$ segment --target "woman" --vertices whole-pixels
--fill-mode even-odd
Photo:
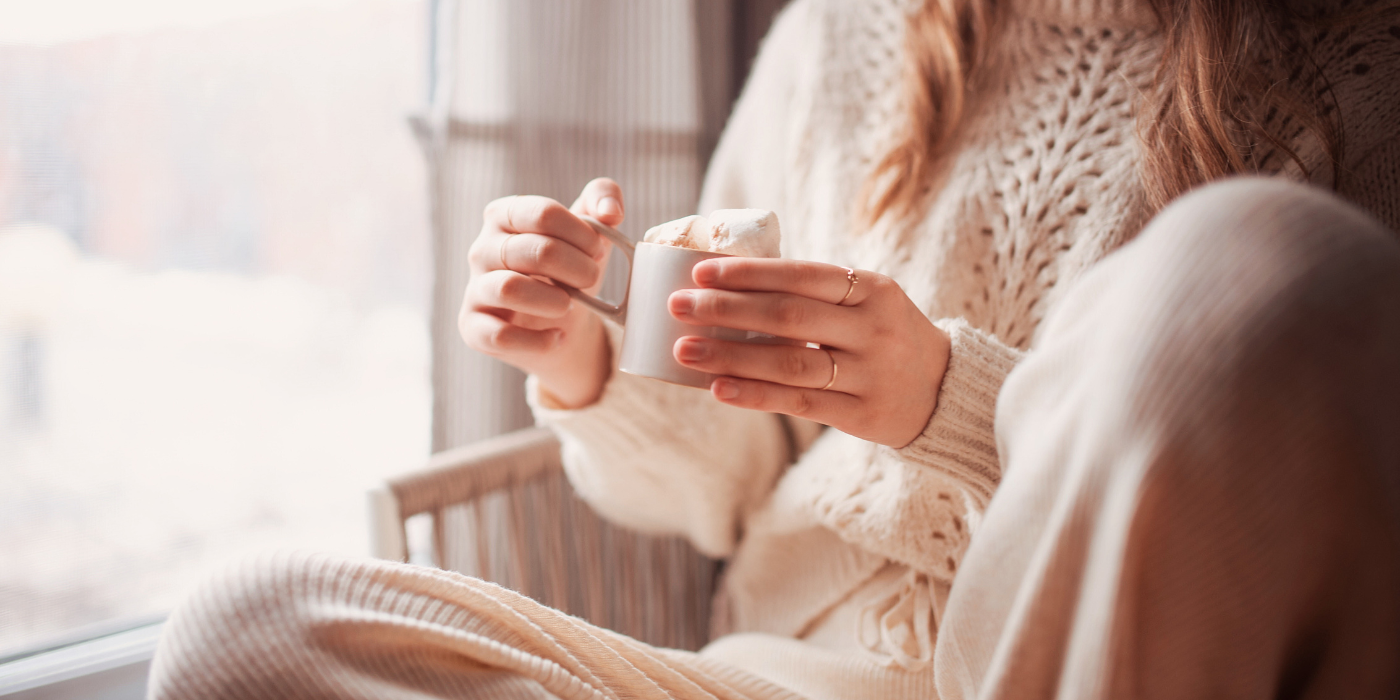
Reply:
[[[174,615],[152,673],[155,697],[859,697],[1394,696],[1400,689],[1400,441],[1400,249],[1389,231],[1400,219],[1397,195],[1400,30],[1381,8],[1291,6],[1259,0],[933,0],[920,4],[799,0],[777,21],[713,160],[700,206],[776,209],[785,228],[784,260],[730,259],[696,266],[699,291],[672,295],[669,310],[685,322],[752,329],[822,343],[823,349],[747,346],[689,337],[674,347],[679,362],[720,375],[708,394],[612,371],[618,332],[533,274],[583,288],[597,283],[608,248],[576,215],[620,223],[625,196],[611,180],[592,181],[572,207],[524,196],[493,202],[473,252],[460,329],[470,346],[528,370],[535,414],[560,434],[572,483],[604,515],[642,531],[684,533],[705,553],[728,557],[717,640],[700,654],[650,648],[468,577],[398,565],[297,557],[245,569],[206,586]],[[1191,190],[1229,175],[1258,172],[1279,178],[1234,180]]]

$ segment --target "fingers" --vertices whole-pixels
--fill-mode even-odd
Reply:
[[[712,382],[711,391],[715,398],[729,405],[761,411],[787,414],[804,418],[828,425],[841,423],[842,418],[856,413],[861,407],[861,399],[839,391],[791,387],[762,381],[729,377],[719,377]]]
[[[854,346],[862,336],[862,328],[851,310],[795,294],[741,292],[713,289],[683,290],[672,293],[668,300],[668,309],[675,318],[691,325],[717,326],[764,333],[843,348]]]
[[[479,276],[467,289],[466,304],[474,310],[501,309],[543,318],[556,319],[565,316],[570,308],[570,297],[563,289],[512,270],[495,270]]]
[[[529,233],[507,234],[491,234],[483,233],[471,251],[473,269],[481,273],[503,269],[527,275],[538,275],[578,288],[589,288],[601,279],[602,267],[597,260],[578,248],[558,238],[548,235]]]
[[[488,355],[499,356],[510,354],[545,352],[557,346],[562,336],[558,321],[571,309],[568,294],[558,287],[510,270],[495,270],[476,277],[468,287],[458,323],[461,336],[469,346]]]
[[[688,335],[678,340],[674,348],[674,356],[682,365],[712,374],[759,380],[793,387],[819,389],[826,387],[835,374],[837,381],[830,386],[832,390],[858,394],[860,380],[850,371],[857,366],[854,356],[836,350],[780,345],[769,345],[724,341]],[[834,372],[834,361],[845,365],[845,371]]]
[[[601,177],[590,181],[583,189],[571,208],[573,211],[589,215],[608,225],[616,227],[623,221],[624,215],[623,201],[621,187],[614,181],[609,178]]]
[[[692,274],[694,281],[703,287],[737,291],[782,292],[799,295],[832,304],[840,303],[846,306],[857,306],[888,279],[883,276],[870,271],[855,271],[856,281],[853,285],[847,268],[821,263],[770,258],[728,257],[703,261],[695,265]]]
[[[459,332],[469,346],[488,355],[499,355],[509,353],[541,353],[549,351],[557,345],[562,333],[559,329],[536,330],[520,327],[488,313],[475,312],[462,315],[459,319]]]
[[[542,196],[513,196],[495,200],[487,205],[484,215],[487,224],[507,233],[522,234],[544,234],[572,245],[592,258],[597,259],[606,253],[607,248],[601,237],[587,224],[557,201]]]
[[[499,316],[513,325],[532,330],[545,330],[561,328],[561,318],[551,318],[527,314],[520,312],[503,312],[494,314]]]

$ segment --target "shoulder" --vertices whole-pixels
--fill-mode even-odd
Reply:
[[[813,58],[817,61],[828,78],[859,78],[884,82],[893,66],[896,79],[902,56],[910,3],[905,0],[805,0],[808,26],[812,39]],[[882,86],[866,84],[864,89],[871,90]]]
[[[795,144],[793,168],[807,174],[825,170],[817,164],[825,161],[841,171],[837,176],[853,175],[849,166],[875,158],[900,118],[901,81],[908,16],[907,0],[805,0],[808,37],[807,53],[798,78],[794,102],[794,135],[801,143]],[[805,153],[813,162],[801,160]]]
[[[784,9],[762,42],[758,57],[731,115],[707,173],[700,209],[753,205],[778,211],[785,230],[805,230],[807,238],[821,238],[812,222],[846,220],[841,211],[863,172],[858,167],[873,149],[879,133],[895,112],[906,22],[903,0],[795,0]]]
[[[794,0],[780,14],[763,42],[755,73],[766,63],[783,62],[802,65],[809,69],[807,77],[829,77],[833,74],[858,74],[898,59],[902,53],[909,0]]]

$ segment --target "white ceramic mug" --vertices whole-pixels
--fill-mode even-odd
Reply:
[[[588,216],[580,216],[597,232],[614,243],[628,257],[629,281],[621,302],[613,305],[568,286],[561,285],[570,295],[601,315],[622,324],[625,330],[618,368],[623,372],[707,390],[715,376],[678,364],[672,351],[677,340],[687,335],[756,343],[788,343],[793,342],[765,334],[713,326],[698,326],[685,323],[673,317],[667,307],[669,297],[674,291],[698,288],[692,277],[693,266],[704,260],[730,256],[723,254],[649,243],[634,243],[619,231]]]

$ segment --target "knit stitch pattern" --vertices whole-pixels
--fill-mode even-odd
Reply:
[[[1151,85],[1162,47],[1154,19],[1143,0],[1020,0],[989,47],[989,70],[979,78],[953,153],[940,167],[928,208],[912,220],[886,218],[867,231],[854,226],[853,200],[900,125],[899,87],[908,3],[895,0],[799,0],[785,10],[768,38],[711,163],[699,209],[754,207],[776,210],[783,225],[783,256],[868,269],[889,275],[954,341],[935,416],[915,442],[896,451],[829,430],[786,472],[766,435],[779,427],[753,412],[725,410],[706,393],[616,374],[598,405],[579,411],[538,411],[539,418],[563,434],[580,491],[606,513],[657,512],[647,530],[688,534],[709,553],[726,554],[811,526],[830,529],[849,545],[951,581],[974,527],[1001,479],[994,420],[1000,384],[1024,351],[1034,347],[1041,321],[1089,268],[1136,235],[1151,215],[1140,179],[1136,113]],[[1395,228],[1400,151],[1393,127],[1400,117],[1400,24],[1377,20],[1317,31],[1307,42],[1325,78],[1298,88],[1335,91],[1346,142],[1338,191]],[[1289,139],[1319,183],[1332,179],[1318,143],[1301,125],[1272,113],[1264,124]],[[1280,153],[1264,153],[1265,171],[1304,180],[1304,171]],[[730,569],[731,580],[746,579],[745,567],[792,567],[739,553]],[[791,621],[799,612],[775,612],[785,601],[767,599],[734,605]],[[850,590],[875,571],[871,562],[830,585]],[[804,574],[819,562],[781,572],[753,572],[753,580]],[[709,443],[683,437],[699,422],[708,422]],[[851,561],[851,555],[828,548],[808,558]]]

